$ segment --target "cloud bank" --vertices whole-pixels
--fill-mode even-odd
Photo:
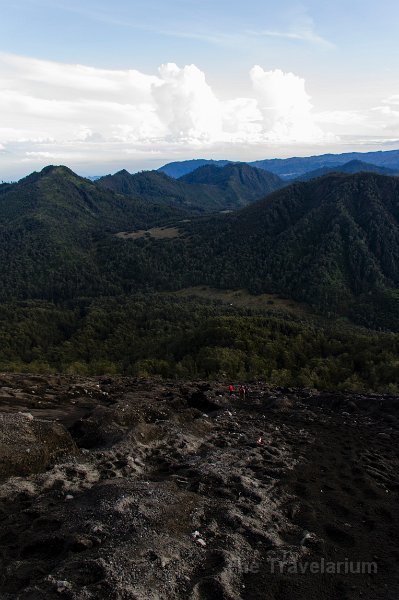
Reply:
[[[172,63],[162,65],[155,74],[147,74],[134,70],[109,70],[80,65],[70,65],[0,53],[0,149],[2,162],[16,160],[37,165],[38,161],[70,159],[85,162],[90,154],[93,163],[115,158],[122,155],[165,154],[182,150],[197,151],[230,146],[279,144],[328,141],[329,137],[315,121],[309,97],[306,92],[304,80],[291,73],[268,71],[257,65],[250,71],[248,83],[248,97],[220,99],[206,80],[205,74],[194,65],[188,65],[181,68]]]
[[[208,83],[204,73],[194,65],[180,67],[172,63],[164,64],[152,75],[133,70],[109,70],[80,65],[70,65],[0,53],[0,178],[7,179],[8,173],[27,172],[53,162],[61,162],[93,172],[94,164],[100,173],[107,169],[106,165],[126,165],[140,159],[186,158],[200,154],[226,156],[236,151],[236,158],[245,160],[243,153],[255,148],[265,157],[278,153],[279,148],[325,145],[338,142],[340,130],[358,135],[360,129],[371,135],[382,134],[388,137],[397,130],[399,96],[394,95],[367,113],[352,111],[331,111],[317,112],[312,105],[304,80],[296,74],[254,66],[249,73],[246,97],[220,98]]]

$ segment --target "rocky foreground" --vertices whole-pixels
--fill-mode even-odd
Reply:
[[[223,384],[193,383],[179,384],[119,378],[89,379],[0,374],[0,596],[1,600],[68,598],[72,599],[201,600],[327,600],[367,599],[396,600],[399,596],[399,520],[398,509],[399,475],[399,398],[390,397],[336,394],[292,389],[272,389],[260,383],[252,385],[249,398],[229,397]]]

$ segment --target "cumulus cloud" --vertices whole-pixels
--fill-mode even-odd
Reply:
[[[53,140],[53,144],[101,142],[105,144],[119,143],[134,144],[192,144],[196,147],[216,143],[261,143],[266,141],[287,143],[321,139],[323,135],[312,119],[312,107],[305,89],[305,81],[292,74],[279,71],[265,71],[260,67],[254,67],[250,74],[249,96],[244,98],[220,99],[208,83],[204,73],[194,65],[180,67],[170,63],[161,66],[156,74],[146,74],[133,70],[108,70],[78,65],[70,65],[4,54],[0,54],[0,110],[9,127],[0,129],[1,143],[40,139]],[[27,151],[44,152],[49,150],[35,148]]]
[[[315,123],[312,111],[313,107],[310,101],[310,97],[305,90],[305,80],[291,73],[285,73],[280,70],[265,71],[259,66],[254,66],[251,70],[250,74],[254,89],[259,99],[259,107],[263,117],[263,125],[265,137],[275,142],[281,141],[294,143],[300,142],[326,141],[326,135]]]
[[[222,98],[209,84],[204,73],[194,65],[179,67],[172,63],[164,64],[153,74],[142,73],[134,69],[118,70],[103,69],[80,65],[70,65],[0,53],[0,110],[3,125],[0,129],[0,147],[2,151],[2,165],[10,166],[24,160],[39,165],[54,159],[71,164],[97,164],[123,161],[123,156],[138,157],[159,155],[181,158],[184,152],[195,156],[200,150],[225,154],[245,148],[261,148],[266,156],[268,147],[275,149],[284,146],[328,143],[337,139],[337,127],[356,122],[361,124],[370,117],[359,116],[355,119],[344,111],[317,112],[313,107],[303,79],[296,74],[254,66],[249,73],[247,97]],[[379,122],[385,119],[390,123],[397,117],[398,96],[393,96],[374,110]],[[331,124],[335,134],[329,133]]]
[[[167,132],[167,137],[172,140],[207,141],[220,139],[222,130],[221,125],[221,104],[206,81],[204,73],[193,64],[180,69],[177,65],[169,63],[160,67],[159,72],[160,82],[153,84],[153,95],[156,105],[157,113],[161,121],[165,125]]]

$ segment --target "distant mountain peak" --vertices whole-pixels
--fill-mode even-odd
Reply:
[[[234,210],[247,205],[269,194],[282,186],[282,182],[279,177],[264,170],[260,170],[243,163],[229,163],[222,166],[213,163],[202,164],[191,173],[179,178],[174,178],[162,171],[145,171],[130,175],[126,170],[120,171],[114,175],[108,175],[97,181],[97,185],[110,189],[116,192],[144,199],[150,199],[188,210],[195,214],[207,212],[215,212],[223,210]]]
[[[255,168],[246,163],[229,163],[224,166],[220,167],[210,164],[202,166],[190,173],[189,173],[178,179],[188,184],[201,184],[225,186],[238,186],[246,188],[257,194],[259,198],[273,191],[282,187],[282,180],[276,175],[265,170]]]
[[[344,165],[356,160],[389,169],[395,173],[399,172],[399,150],[389,150],[385,151],[363,152],[357,152],[338,154],[329,153],[321,155],[316,155],[304,157],[274,158],[252,161],[245,161],[248,165],[269,171],[278,175],[287,181],[296,179],[308,172],[327,167],[335,167],[339,165]],[[223,160],[196,159],[173,162],[166,164],[158,169],[177,179],[193,171],[199,167],[208,164],[212,164],[216,166],[224,166],[233,161]]]
[[[40,175],[44,176],[53,174],[64,175],[62,174],[68,175],[72,175],[76,177],[78,177],[78,175],[72,171],[69,167],[62,165],[49,165],[45,167],[40,171]]]
[[[202,166],[208,165],[212,165],[218,167],[224,166],[231,161],[225,160],[201,159],[194,159],[190,160],[173,162],[167,164],[159,168],[158,171],[164,172],[171,177],[175,178],[179,178],[185,175]]]
[[[121,169],[121,170],[115,173],[115,175],[122,176],[130,176],[131,174],[125,169]]]

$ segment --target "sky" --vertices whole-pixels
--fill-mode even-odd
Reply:
[[[166,162],[195,158],[209,158],[247,161],[266,158],[399,148],[399,3],[392,0],[337,0],[281,1],[257,0],[149,0],[142,2],[129,0],[0,0],[0,180],[14,180],[50,164],[65,164],[82,175],[99,175],[125,168],[132,172],[159,167]]]

